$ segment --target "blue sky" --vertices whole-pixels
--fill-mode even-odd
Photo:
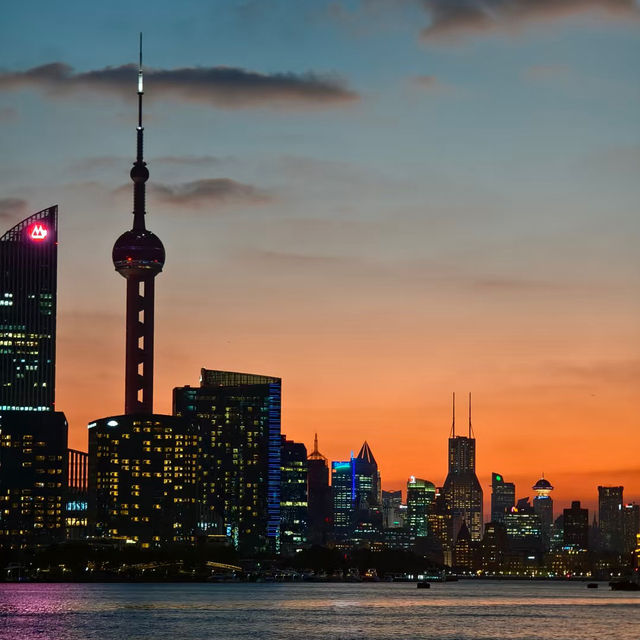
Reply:
[[[0,38],[0,217],[7,228],[29,212],[59,202],[61,209],[58,397],[81,447],[87,420],[121,410],[124,285],[113,273],[109,255],[113,241],[130,222],[129,168],[134,154],[135,74],[109,82],[103,69],[136,62],[138,31],[144,31],[146,156],[151,171],[148,224],[165,242],[168,263],[158,282],[157,410],[169,411],[170,387],[196,381],[200,366],[274,373],[291,382],[285,430],[309,442],[314,429],[324,428],[329,455],[342,456],[366,437],[384,443],[397,403],[407,408],[407,433],[415,433],[427,407],[446,422],[449,390],[459,384],[484,394],[487,418],[500,423],[495,441],[510,422],[509,411],[529,411],[556,438],[558,407],[568,405],[573,425],[589,423],[586,450],[594,450],[601,427],[614,419],[631,438],[639,423],[631,405],[640,372],[638,170],[640,163],[639,11],[628,0],[559,0],[540,12],[533,0],[512,0],[508,3],[442,0],[153,2],[115,2],[34,2],[5,6]],[[184,70],[220,67],[239,69],[245,93],[186,78]],[[371,403],[361,377],[392,388],[387,404]],[[54,63],[70,65],[69,75],[32,79],[27,70]],[[600,462],[603,469],[632,468],[611,449]],[[420,469],[403,469],[390,452],[387,477],[401,478]],[[596,391],[603,400],[598,410],[584,406],[582,393]],[[82,357],[99,366],[93,378],[77,371]],[[423,380],[424,407],[416,397],[412,379]],[[89,407],[83,398],[95,396],[100,386],[100,407]],[[501,404],[504,393],[520,398],[514,407]],[[341,445],[346,428],[354,442]]]

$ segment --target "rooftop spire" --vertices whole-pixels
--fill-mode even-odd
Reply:
[[[321,454],[318,449],[318,436],[316,432],[314,435],[314,448],[312,452],[308,457],[308,460],[322,460],[326,461],[326,457]]]
[[[452,426],[450,434],[450,437],[455,438],[455,392],[453,392],[452,395]]]
[[[133,230],[145,231],[145,226],[144,217],[146,212],[145,209],[145,184],[149,177],[149,172],[143,159],[143,133],[144,129],[142,125],[142,98],[144,93],[143,88],[142,51],[142,33],[140,33],[139,46],[139,62],[137,92],[138,98],[138,124],[136,129],[137,135],[137,148],[136,159],[130,173],[130,177],[134,183],[134,202],[133,213],[134,217]]]
[[[474,437],[472,426],[471,411],[471,392],[469,392],[469,402],[468,400],[469,408],[469,416],[468,431],[468,435],[469,439]]]

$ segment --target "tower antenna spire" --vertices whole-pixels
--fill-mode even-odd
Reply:
[[[471,399],[471,392],[469,392],[469,402],[468,400],[469,408],[469,412],[468,433],[468,437],[471,438],[473,437],[472,421],[471,414],[471,406],[472,408]]]
[[[452,395],[452,425],[450,437],[456,438],[455,437],[455,392],[453,392]]]
[[[138,123],[136,129],[137,144],[136,159],[130,173],[130,177],[134,183],[134,202],[133,213],[134,217],[133,230],[140,231],[146,230],[144,217],[146,213],[145,209],[146,191],[145,184],[149,177],[149,172],[143,158],[143,135],[144,129],[142,125],[142,101],[144,92],[143,83],[142,56],[142,33],[140,33],[139,40],[139,62],[137,87],[138,103]]]

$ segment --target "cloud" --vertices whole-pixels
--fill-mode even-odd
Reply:
[[[2,198],[0,201],[0,219],[5,220],[13,220],[17,218],[22,218],[26,213],[27,203],[25,200],[17,198]]]
[[[7,122],[15,120],[18,116],[18,112],[14,109],[9,107],[2,107],[0,110],[0,122]]]
[[[419,75],[410,79],[411,84],[418,89],[435,93],[447,92],[453,89],[451,86],[442,83],[436,76],[430,75]]]
[[[224,164],[228,164],[236,160],[231,156],[219,157],[208,155],[186,155],[184,156],[162,156],[150,158],[148,163],[150,167],[158,165],[178,166],[190,166],[209,167]],[[122,169],[127,168],[133,163],[133,157],[115,156],[93,156],[75,162],[70,165],[71,170],[100,170],[116,168]]]
[[[603,17],[622,20],[640,17],[640,11],[635,0],[422,0],[423,5],[431,19],[430,25],[422,31],[422,38],[427,40],[489,30],[507,30],[519,27],[528,22],[552,20],[588,12],[596,12]]]
[[[165,204],[198,208],[223,204],[245,203],[252,204],[265,204],[273,199],[267,192],[250,185],[242,183],[226,178],[213,178],[198,180],[176,185],[150,185],[150,191],[153,197],[158,201]],[[131,186],[125,187],[129,191]]]
[[[535,81],[539,80],[556,79],[556,78],[563,79],[569,75],[570,69],[567,65],[559,64],[552,64],[548,65],[533,65],[524,70],[523,74],[526,79]]]
[[[170,70],[145,69],[145,79],[155,95],[167,95],[179,100],[195,102],[222,108],[275,107],[319,108],[350,103],[358,100],[358,95],[347,87],[338,76],[310,72],[301,74],[287,73],[264,74],[240,68],[226,67],[193,67]],[[80,73],[68,65],[59,62],[55,62],[23,71],[0,73],[0,89],[9,90],[25,87],[34,87],[55,96],[64,96],[81,91],[105,92],[130,97],[135,89],[137,68],[133,65],[124,65]]]

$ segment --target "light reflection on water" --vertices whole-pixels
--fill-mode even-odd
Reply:
[[[640,636],[640,593],[611,592],[603,582],[598,590],[587,590],[584,583],[462,581],[457,583],[433,584],[430,590],[417,590],[414,583],[334,584],[0,584],[0,640],[81,640],[142,639],[173,640],[208,638],[218,640],[326,640],[389,640],[399,638],[433,640],[541,640],[576,640],[595,639],[638,640]]]

